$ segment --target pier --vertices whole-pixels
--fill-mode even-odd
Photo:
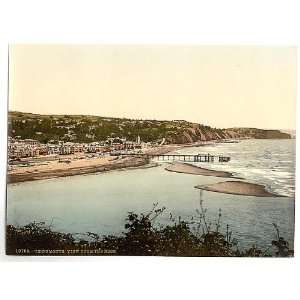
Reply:
[[[172,160],[173,161],[177,160],[187,162],[228,162],[230,161],[230,157],[226,156],[218,156],[207,154],[199,154],[195,155],[191,154],[148,154],[130,153],[126,154],[122,153],[111,153],[112,156],[120,156],[118,155],[126,156],[130,156],[145,157],[151,159],[156,158],[163,161],[168,161]]]

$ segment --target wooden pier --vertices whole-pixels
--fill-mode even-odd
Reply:
[[[130,153],[126,154],[122,153],[111,153],[112,156],[132,156],[145,157],[151,159],[156,158],[159,160],[167,161],[171,160],[173,161],[177,160],[187,162],[228,162],[230,161],[230,157],[226,156],[218,156],[207,154],[199,154],[195,155],[191,154],[148,154]]]

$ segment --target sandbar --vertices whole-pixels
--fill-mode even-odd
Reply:
[[[229,172],[212,170],[196,166],[191,164],[185,163],[174,162],[169,165],[164,169],[171,172],[173,172],[189,174],[207,176],[221,177],[228,178],[232,178],[233,174]]]
[[[198,185],[194,187],[203,190],[221,193],[249,196],[264,197],[285,197],[280,195],[276,194],[270,192],[265,189],[265,186],[258,184],[251,183],[242,181],[224,181],[226,182],[221,182],[213,184],[207,185]]]

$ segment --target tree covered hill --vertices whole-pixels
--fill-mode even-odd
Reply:
[[[272,138],[289,139],[291,136],[278,130],[267,130],[252,128],[237,128],[221,129],[215,128],[201,124],[193,123],[183,120],[175,120],[171,121],[163,120],[145,120],[105,117],[85,115],[46,115],[18,112],[13,111],[8,113],[8,125],[9,135],[13,137],[19,136],[24,139],[29,138],[38,140],[41,142],[46,143],[52,140],[58,140],[78,142],[90,142],[104,140],[108,137],[122,137],[134,141],[139,136],[143,142],[158,142],[165,138],[165,143],[175,143],[179,144],[222,139],[241,138],[261,138],[259,139]]]

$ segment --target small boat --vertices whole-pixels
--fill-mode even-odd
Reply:
[[[226,140],[222,141],[222,143],[239,143],[239,141],[235,140]]]
[[[71,160],[70,159],[59,159],[59,161],[57,162],[62,163],[69,163],[67,164],[71,163]]]

